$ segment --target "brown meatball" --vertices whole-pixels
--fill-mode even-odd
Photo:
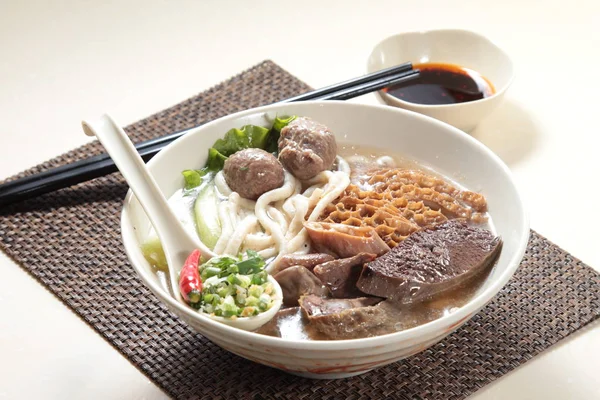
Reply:
[[[279,153],[279,159],[284,166],[296,177],[303,180],[309,179],[321,172],[330,169],[334,162],[337,154],[337,144],[333,133],[325,126],[317,122],[305,117],[301,117],[294,120],[282,129],[280,138],[278,143]]]
[[[253,148],[249,148],[237,152],[231,156],[225,161],[223,170],[225,179],[230,188],[242,197],[249,199],[256,200],[265,192],[281,187],[284,182],[284,171],[283,167],[276,157],[269,153],[261,149]]]

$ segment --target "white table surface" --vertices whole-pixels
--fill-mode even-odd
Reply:
[[[502,107],[481,124],[475,135],[502,157],[513,171],[531,211],[532,227],[596,269],[600,269],[599,158],[597,118],[600,112],[600,1],[587,0],[455,0],[354,2],[348,1],[204,1],[174,2],[150,0],[117,2],[31,1],[2,0],[0,4],[0,176],[8,176],[87,142],[79,126],[80,120],[109,110],[122,124],[128,124],[185,99],[268,57],[315,88],[363,74],[370,49],[380,40],[399,31],[454,27],[480,31],[505,48],[513,58],[518,75]],[[57,299],[6,257],[0,254],[0,398],[16,399],[119,398],[161,399],[167,396]],[[473,399],[600,399],[600,323],[595,323],[476,393]],[[372,94],[355,101],[377,102]]]

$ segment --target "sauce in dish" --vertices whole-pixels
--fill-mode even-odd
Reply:
[[[183,171],[182,188],[168,201],[191,234],[197,235],[206,247],[200,262],[197,251],[180,276],[180,291],[189,306],[198,312],[225,319],[231,319],[267,315],[257,333],[291,339],[316,340],[339,340],[369,337],[405,330],[434,320],[457,310],[476,294],[491,272],[502,248],[502,239],[495,234],[484,196],[462,187],[441,174],[419,163],[384,150],[338,143],[332,131],[325,125],[306,117],[293,116],[276,119],[271,127],[247,126],[231,129],[209,149],[208,160],[203,168]],[[155,232],[150,232],[143,250],[148,261],[158,267],[157,274],[167,289],[164,259]],[[274,309],[275,297],[284,305],[279,309]]]
[[[461,103],[479,100],[495,94],[495,88],[489,80],[474,70],[453,64],[439,63],[414,64],[414,69],[420,69],[419,78],[384,89],[384,91],[401,100],[417,104],[432,105],[437,105]]]

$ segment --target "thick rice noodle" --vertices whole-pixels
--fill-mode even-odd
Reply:
[[[304,226],[305,222],[316,221],[327,205],[340,196],[350,183],[350,167],[343,158],[337,157],[337,171],[324,171],[308,181],[301,182],[286,170],[283,185],[262,195],[255,201],[242,198],[228,187],[221,170],[215,177],[215,187],[224,200],[218,206],[218,213],[221,221],[222,233],[214,248],[216,254],[234,255],[249,249],[257,251],[259,255],[266,259],[274,258],[267,267],[268,271],[272,270],[284,255],[293,253],[302,254],[310,252],[310,242]]]

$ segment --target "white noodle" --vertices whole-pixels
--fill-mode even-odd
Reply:
[[[318,175],[324,174],[330,179],[323,189],[323,194],[320,198],[308,219],[308,221],[315,221],[320,215],[326,206],[335,199],[343,192],[350,182],[349,175],[341,171],[337,171],[333,173],[330,171],[325,171]],[[279,247],[279,252],[276,258],[271,262],[267,268],[268,271],[272,270],[277,264],[284,255],[298,251],[301,245],[307,243],[307,236],[304,228],[299,232],[296,236],[283,246]],[[305,248],[304,251],[309,250]]]
[[[297,196],[298,195],[293,195],[284,202],[281,208],[285,214],[288,218],[288,219],[292,219],[294,216],[296,212],[295,200],[294,200]]]
[[[260,234],[256,233],[249,233],[244,240],[244,244],[246,248],[257,250],[263,250],[268,247],[273,245],[274,243],[272,236],[264,234],[265,233]]]
[[[340,171],[348,175],[350,175],[351,171],[351,169],[348,162],[343,158],[341,156],[337,156],[336,159],[338,163],[338,171]]]
[[[307,189],[301,194],[306,197],[310,197],[317,189],[321,189],[323,185],[321,184],[316,184],[307,188]]]
[[[215,186],[220,193],[224,196],[229,196],[232,192],[225,180],[223,170],[220,170],[216,175],[214,179]]]
[[[273,247],[266,249],[257,252],[263,259],[267,259],[272,257],[276,255],[277,254],[277,250]],[[271,263],[267,268],[268,272],[269,271],[273,268],[272,267],[270,268]]]
[[[269,216],[269,217],[279,224],[280,227],[282,232],[286,232],[288,229],[288,222],[282,212],[277,209],[277,208],[270,206],[267,208],[267,212]]]
[[[228,197],[234,193],[237,197],[236,201],[239,205],[241,207],[248,210],[254,210],[256,202],[249,199],[243,198],[236,192],[233,192],[226,182],[225,180],[223,171],[219,171],[216,175],[214,179],[214,183],[217,190],[221,196]]]
[[[229,208],[228,206],[228,213],[232,226],[232,230],[235,230],[235,228],[238,224],[240,219],[238,214],[239,208],[239,206],[235,200],[236,200],[236,194],[238,198],[239,198],[239,194],[238,196],[237,193],[233,192],[231,193],[228,199]]]
[[[256,203],[255,214],[264,229],[273,236],[276,249],[280,254],[283,250],[285,245],[284,234],[279,224],[272,220],[267,213],[267,206],[271,203],[287,198],[293,193],[296,179],[289,172],[285,171],[285,177],[283,186],[265,193],[259,197]]]
[[[253,211],[255,207],[256,203],[255,201],[249,199],[243,198],[236,192],[232,193],[238,196],[237,197],[236,201],[240,208],[247,210]]]
[[[213,251],[218,254],[236,255],[240,250],[253,249],[264,259],[275,258],[267,267],[268,271],[272,270],[283,256],[291,253],[302,254],[310,251],[308,235],[304,227],[304,222],[317,220],[327,205],[340,196],[350,182],[350,167],[343,158],[337,156],[337,171],[324,171],[309,180],[302,182],[285,170],[284,185],[279,188],[266,192],[255,201],[242,198],[227,185],[222,171],[216,174],[214,181],[221,198],[226,197],[217,207],[222,226],[222,233]],[[308,215],[310,208],[312,212]]]
[[[349,175],[339,171],[332,174],[331,178],[323,190],[324,192],[308,219],[309,222],[315,221],[319,217],[326,206],[338,197],[339,197],[349,184],[350,180]]]
[[[288,253],[298,253],[302,254],[307,253],[309,249],[308,245],[301,249],[299,248],[308,243],[308,235],[306,230],[303,226],[302,229],[293,237],[288,241],[288,245],[287,247]]]
[[[312,178],[304,182],[307,184],[310,185],[320,184],[323,184],[328,182],[333,172],[329,171],[323,171]]]
[[[231,235],[233,229],[230,220],[228,212],[229,206],[228,202],[224,201],[218,204],[218,213],[221,224],[221,234],[213,250],[217,254],[221,254],[225,247]]]
[[[229,241],[225,249],[224,253],[230,255],[235,256],[239,253],[239,249],[241,245],[249,231],[254,228],[258,221],[256,217],[251,215],[242,220],[241,222],[236,228]]]
[[[322,188],[318,188],[314,190],[310,196],[308,196],[308,202],[309,208],[314,207],[322,196],[323,194],[323,190]]]
[[[309,203],[305,197],[300,195],[296,195],[291,198],[295,206],[295,213],[290,224],[286,233],[286,238],[289,239],[303,228],[303,223],[309,207]]]

